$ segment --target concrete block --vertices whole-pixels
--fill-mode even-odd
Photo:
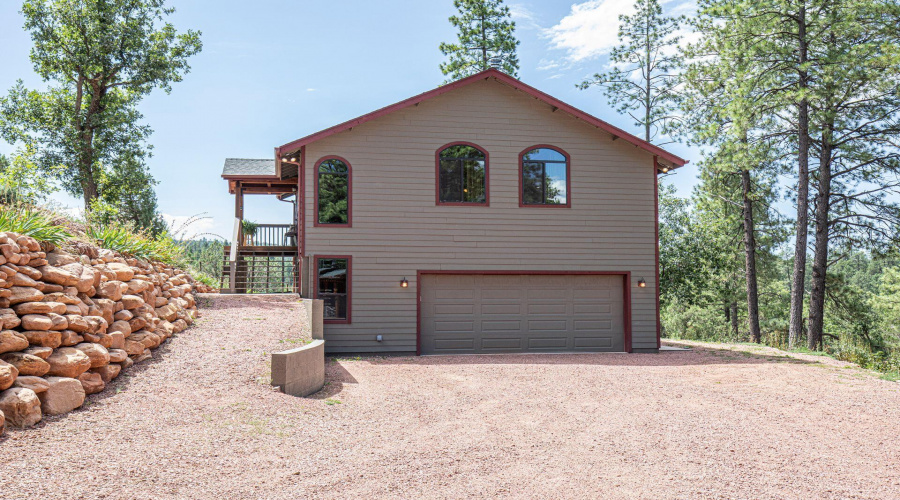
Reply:
[[[324,309],[324,302],[320,299],[301,299],[301,305],[305,308],[306,312],[312,339],[324,340],[324,325],[323,321]]]
[[[324,340],[313,340],[310,344],[297,348],[272,354],[271,370],[272,385],[281,387],[282,392],[300,397],[304,397],[319,391],[324,387],[325,369]]]

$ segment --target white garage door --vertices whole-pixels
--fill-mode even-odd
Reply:
[[[624,351],[623,279],[622,275],[489,275],[423,274],[420,281],[421,293],[420,316],[421,350],[422,354],[577,351]]]

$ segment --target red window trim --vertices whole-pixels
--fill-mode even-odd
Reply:
[[[323,319],[323,323],[328,324],[351,324],[351,315],[352,309],[351,305],[352,289],[352,257],[348,255],[315,255],[313,258],[315,274],[313,278],[315,281],[314,294],[314,298],[318,299],[319,293],[319,279],[318,274],[319,264],[319,260],[324,259],[343,259],[347,260],[347,315],[346,319]]]
[[[519,207],[536,208],[571,208],[572,199],[571,196],[571,157],[566,151],[559,147],[546,144],[538,144],[529,147],[521,151],[518,156],[519,196]],[[528,204],[524,203],[524,188],[523,165],[524,156],[527,152],[538,148],[542,148],[551,149],[558,152],[564,156],[566,160],[566,204]]]
[[[314,180],[314,227],[324,227],[347,228],[352,227],[352,178],[353,174],[351,165],[345,158],[335,155],[330,155],[321,158],[316,162],[313,170]],[[323,223],[319,223],[319,169],[321,164],[325,161],[334,159],[341,161],[348,167],[348,222],[345,224]]]
[[[436,206],[481,206],[486,207],[490,206],[489,177],[489,154],[486,149],[472,142],[460,141],[456,141],[444,145],[437,149],[435,153],[435,198]],[[458,145],[464,145],[473,147],[482,152],[485,156],[485,203],[456,202],[440,202],[440,153],[447,148]]]
[[[421,355],[421,326],[422,282],[422,274],[463,275],[471,274],[478,275],[617,275],[623,277],[623,302],[624,352],[632,353],[632,309],[631,304],[632,298],[631,289],[633,285],[631,271],[532,271],[524,270],[520,271],[512,270],[418,270],[416,274],[416,281],[415,285],[417,294],[416,303],[416,356]]]

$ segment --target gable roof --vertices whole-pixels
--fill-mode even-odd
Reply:
[[[250,159],[226,158],[222,174],[223,177],[229,177],[264,176],[268,177],[276,175],[276,162],[272,159]]]
[[[606,122],[559,100],[530,86],[515,78],[492,68],[377,110],[277,147],[275,152],[278,157],[295,152],[303,146],[337,133],[347,130],[374,119],[408,107],[476,82],[492,78],[527,94],[555,108],[563,111],[582,121],[605,131],[671,163],[676,167],[685,165],[688,161]]]

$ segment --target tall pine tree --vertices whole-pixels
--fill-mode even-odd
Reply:
[[[644,139],[649,142],[654,141],[659,132],[666,133],[674,119],[676,92],[679,79],[677,72],[683,61],[678,46],[680,38],[676,35],[680,19],[664,16],[658,0],[637,0],[634,15],[621,15],[618,36],[620,45],[613,49],[609,58],[612,69],[605,73],[599,73],[577,85],[582,91],[596,85],[602,87],[610,105],[620,113],[627,113],[644,131]]]
[[[449,18],[450,23],[458,29],[458,41],[454,43],[441,43],[439,47],[441,52],[450,59],[439,66],[442,72],[450,82],[491,68],[491,58],[499,58],[499,69],[505,73],[515,77],[519,68],[519,63],[516,52],[519,42],[514,35],[516,23],[511,20],[509,7],[503,6],[503,0],[455,0],[454,4],[460,13]]]

